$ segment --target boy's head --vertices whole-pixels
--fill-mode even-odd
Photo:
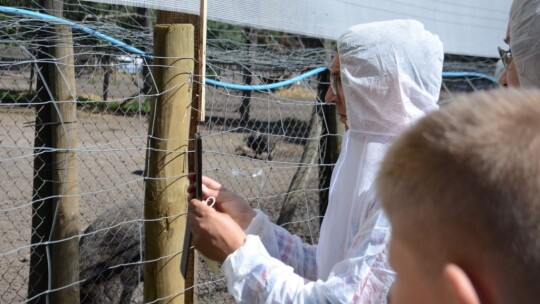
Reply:
[[[393,233],[390,248],[390,261],[398,275],[390,296],[393,304],[412,303],[530,303],[540,299],[540,186],[540,91],[520,91],[511,90],[486,92],[465,96],[439,111],[428,115],[398,138],[389,151],[381,167],[377,182],[380,200],[392,225]]]

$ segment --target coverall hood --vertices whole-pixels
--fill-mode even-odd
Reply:
[[[338,39],[337,50],[340,61],[341,78],[349,128],[342,141],[341,153],[334,169],[330,188],[329,205],[322,225],[317,254],[318,278],[325,279],[341,272],[351,272],[347,268],[358,264],[352,257],[364,257],[363,268],[356,270],[361,277],[371,272],[378,278],[393,278],[380,274],[390,271],[387,262],[387,245],[390,235],[390,227],[375,197],[375,176],[388,146],[406,127],[437,107],[442,78],[443,48],[440,38],[424,29],[422,23],[412,20],[393,20],[357,25],[350,28]],[[377,294],[385,295],[392,282],[380,282]]]

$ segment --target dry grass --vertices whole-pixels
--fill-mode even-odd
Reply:
[[[275,95],[280,98],[288,99],[301,100],[312,100],[316,98],[316,92],[309,88],[299,85],[295,84],[291,86],[279,89],[275,92]]]

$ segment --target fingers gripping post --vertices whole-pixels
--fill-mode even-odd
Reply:
[[[213,208],[216,202],[216,198],[212,196],[209,197],[205,200],[203,200],[202,185],[202,140],[200,134],[196,132],[195,139],[195,166],[196,180],[195,198],[202,201]],[[180,269],[183,276],[186,277],[191,247],[191,224],[189,221],[189,217],[187,217],[186,224],[186,234],[184,240],[183,248],[182,252],[181,269]],[[219,268],[217,262],[209,260],[205,258],[205,260],[210,269],[215,273],[219,273]],[[188,209],[188,214],[190,211]]]

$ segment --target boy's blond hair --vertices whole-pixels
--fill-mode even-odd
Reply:
[[[489,275],[503,299],[515,303],[540,299],[540,91],[497,90],[464,96],[437,112],[428,115],[407,131],[391,146],[379,172],[377,184],[381,202],[395,230],[407,227],[407,242],[414,245],[423,256],[431,270],[440,268],[445,263],[454,263],[463,268],[471,277],[474,284],[483,285],[477,274]],[[394,226],[396,220],[403,224],[398,227]]]

